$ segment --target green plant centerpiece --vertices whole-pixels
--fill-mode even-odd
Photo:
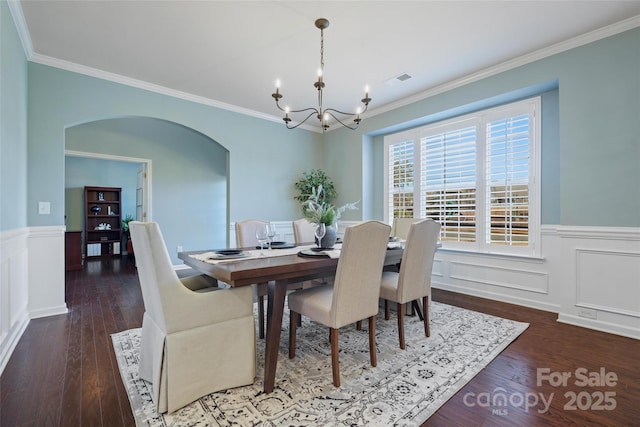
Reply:
[[[298,181],[294,184],[299,193],[294,198],[303,204],[303,211],[305,207],[305,203],[314,193],[318,187],[322,187],[322,193],[316,197],[318,197],[318,202],[332,204],[337,197],[337,193],[335,189],[333,181],[329,178],[325,172],[319,169],[314,169],[309,172],[303,172],[303,178]]]
[[[353,203],[348,203],[339,207],[335,207],[332,203],[326,201],[326,199],[323,195],[325,191],[321,184],[316,187],[311,189],[311,195],[303,202],[303,211],[306,218],[313,224],[325,224],[326,232],[319,245],[324,248],[333,248],[337,239],[337,223],[341,216],[341,214],[347,210],[353,210],[357,209],[357,202]]]

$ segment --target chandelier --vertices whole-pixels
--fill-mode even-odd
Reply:
[[[350,113],[331,108],[323,108],[323,91],[325,84],[323,79],[324,63],[324,41],[323,32],[329,25],[329,21],[324,18],[320,18],[315,21],[315,26],[321,31],[320,56],[320,68],[318,72],[318,80],[313,84],[318,92],[318,107],[313,107],[295,110],[290,110],[289,107],[282,108],[279,102],[284,96],[280,91],[280,82],[276,80],[276,92],[272,94],[276,104],[277,108],[285,113],[283,120],[288,129],[294,129],[304,123],[311,117],[315,115],[320,122],[324,133],[329,127],[329,120],[332,118],[345,127],[352,130],[357,129],[362,119],[360,115],[367,111],[368,105],[371,100],[368,95],[368,88],[365,88],[365,96],[361,101],[365,108],[359,107],[355,113]],[[310,112],[306,117],[295,125],[290,125],[292,120],[289,115],[296,113],[303,113]],[[349,124],[345,123],[349,117],[353,117],[353,124]]]

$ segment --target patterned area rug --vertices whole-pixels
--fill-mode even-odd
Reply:
[[[398,349],[397,322],[394,314],[388,322],[380,315],[376,327],[378,366],[372,369],[369,362],[367,322],[363,322],[363,329],[358,332],[354,326],[340,329],[340,350],[341,388],[333,388],[328,329],[306,319],[298,330],[298,345],[295,359],[288,359],[288,310],[285,311],[275,390],[269,394],[263,394],[264,340],[257,339],[257,376],[254,384],[208,395],[172,414],[162,416],[156,413],[150,400],[150,384],[138,378],[138,364],[140,328],[111,335],[122,378],[128,393],[137,426],[315,426],[344,426],[361,425],[384,426],[419,426],[526,329],[529,325],[443,304],[431,302],[431,337],[425,338],[422,323],[416,315],[405,320],[406,350]]]

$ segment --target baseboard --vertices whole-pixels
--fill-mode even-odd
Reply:
[[[68,307],[64,304],[56,307],[48,307],[44,309],[29,311],[29,315],[31,319],[34,319],[44,317],[64,314],[68,314]]]
[[[2,340],[2,344],[0,347],[0,375],[3,372],[14,350],[27,327],[29,323],[29,319],[26,310],[24,310],[13,324],[14,327],[10,330],[8,335]]]
[[[584,318],[583,317],[560,313],[558,317],[558,322],[600,331],[606,333],[610,333],[634,339],[640,340],[640,331],[636,328],[632,328],[617,324]]]
[[[503,294],[485,291],[454,285],[432,281],[431,287],[438,289],[454,292],[467,295],[479,297],[488,299],[512,304],[531,308],[554,313],[560,313],[560,306],[555,304],[546,303],[530,299],[516,297]]]

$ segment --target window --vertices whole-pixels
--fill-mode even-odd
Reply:
[[[431,218],[442,224],[440,237],[443,248],[534,255],[539,255],[539,178],[540,98],[537,97],[392,135],[385,136],[385,195],[386,207],[385,218],[388,222],[397,217]]]

